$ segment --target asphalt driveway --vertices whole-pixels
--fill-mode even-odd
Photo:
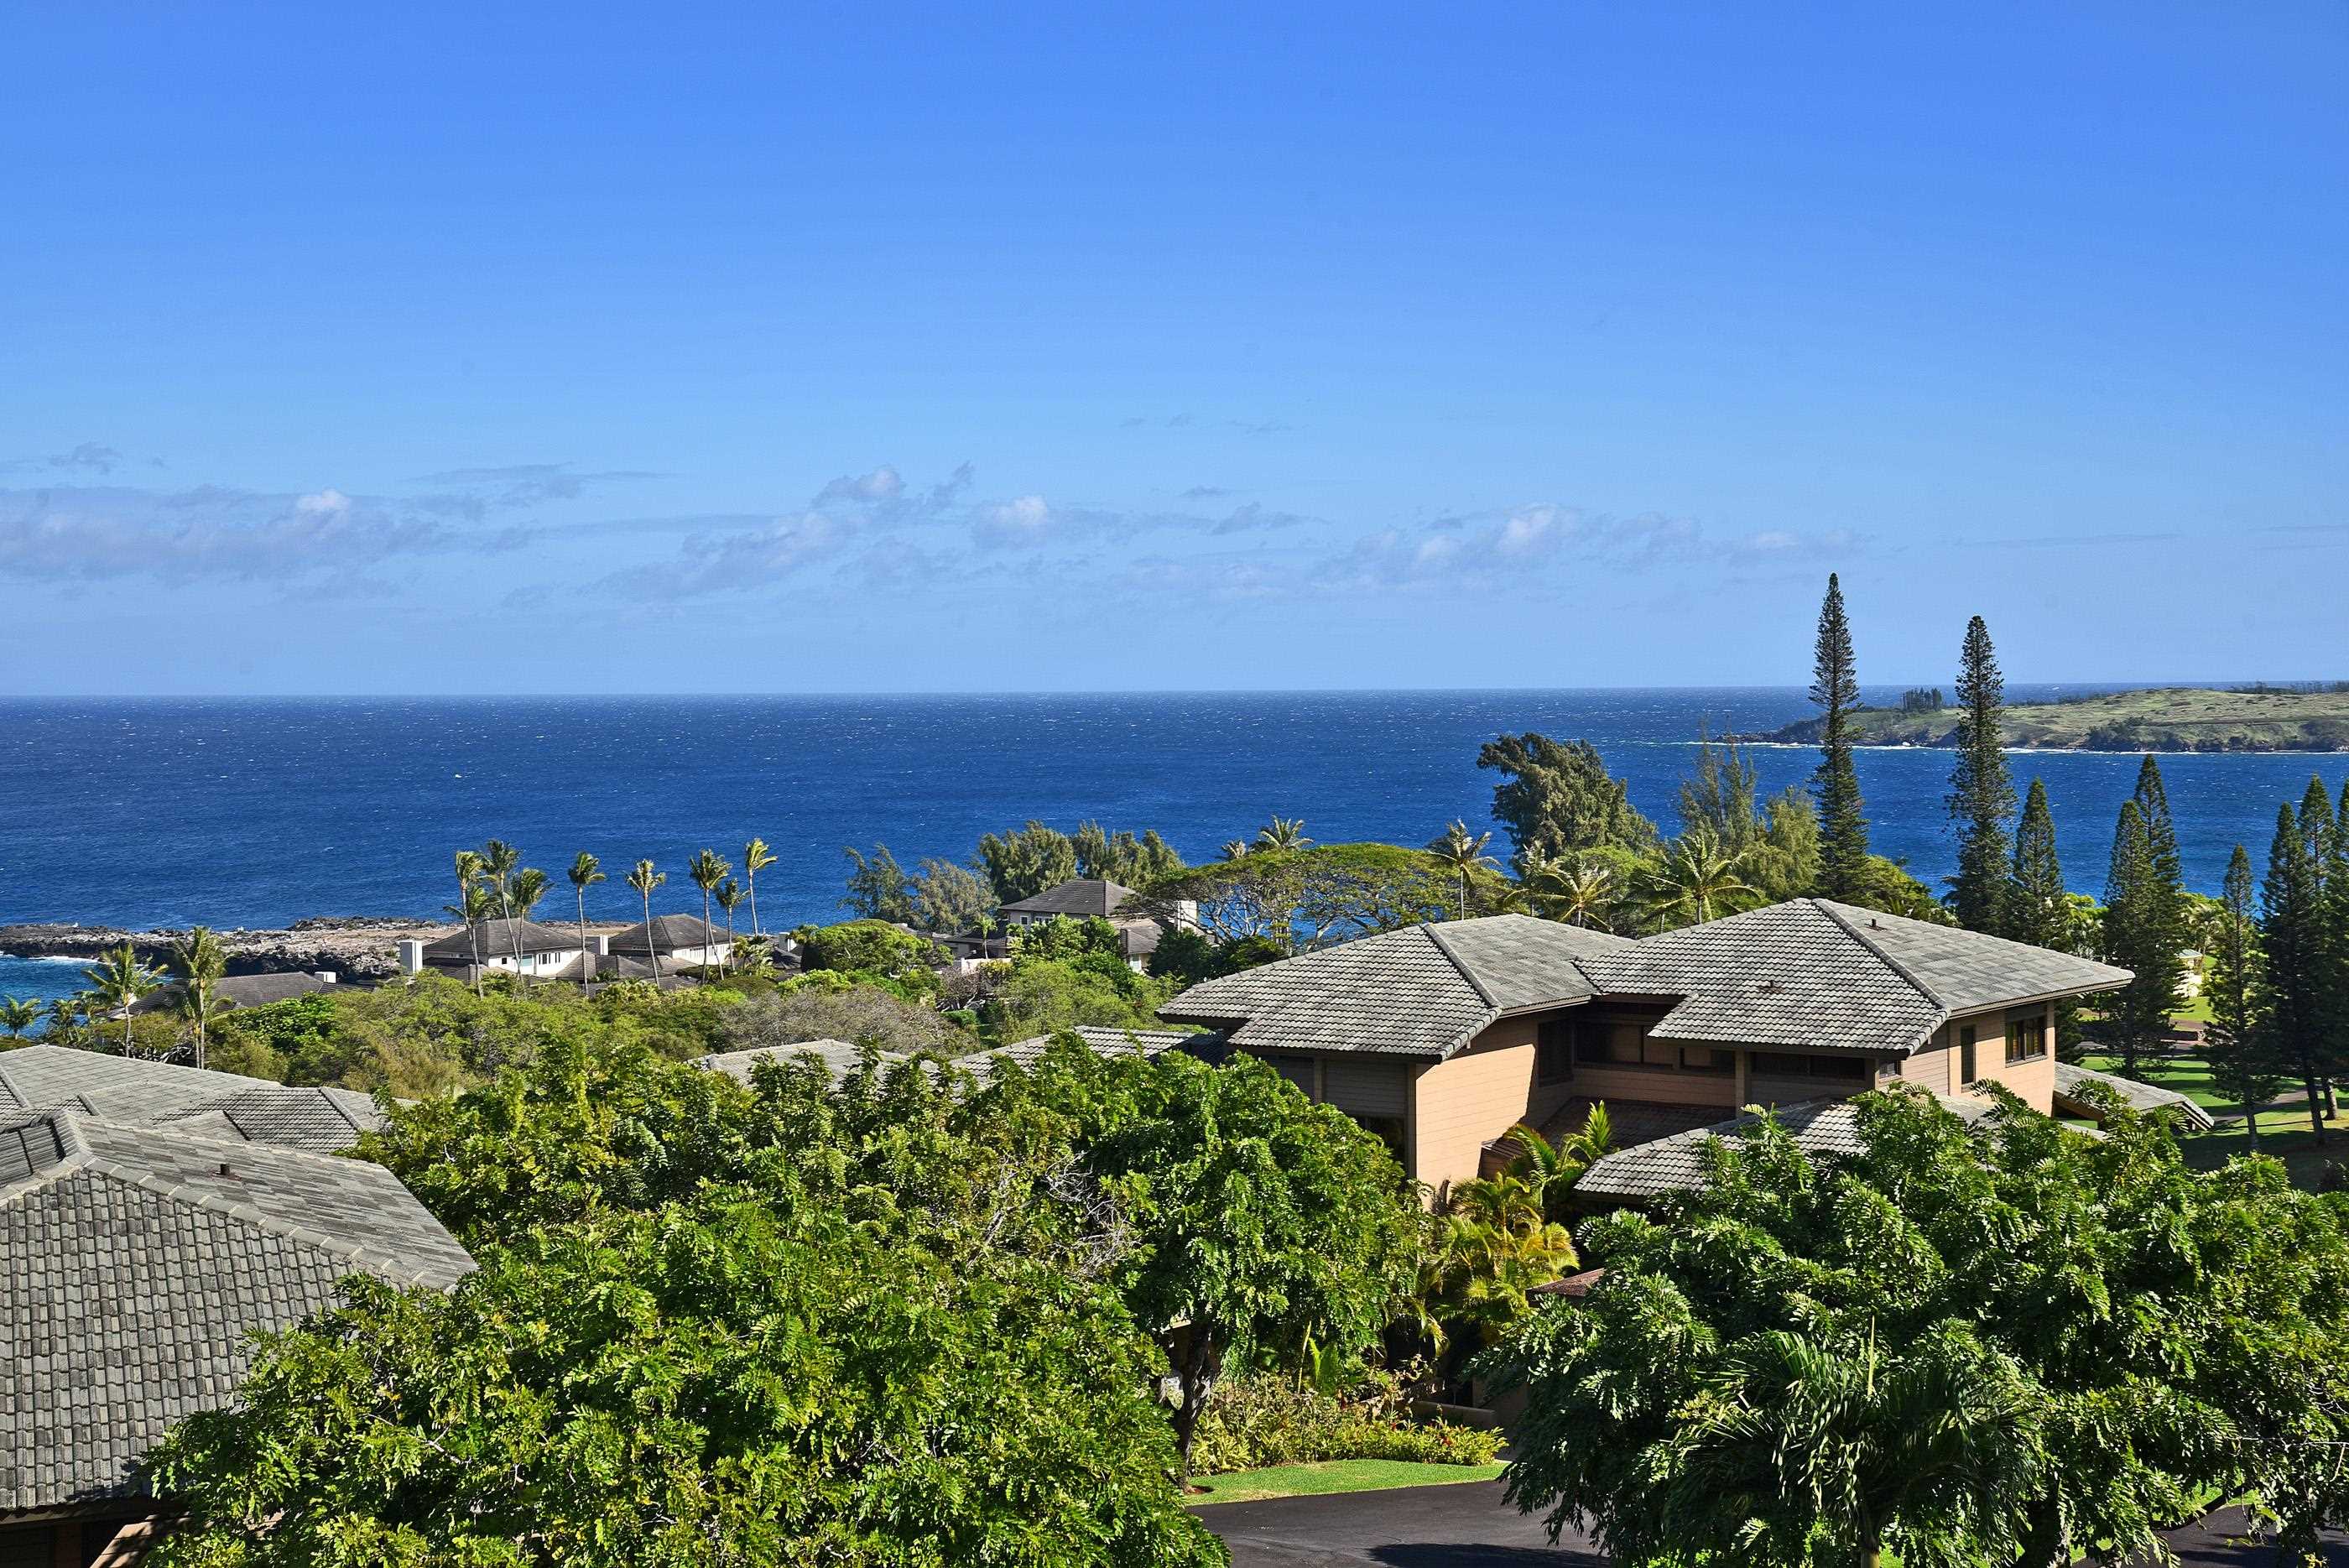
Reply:
[[[1595,1568],[1606,1560],[1571,1532],[1551,1546],[1538,1520],[1520,1515],[1504,1501],[1498,1481],[1203,1506],[1198,1513],[1229,1545],[1236,1568]],[[2278,1560],[2273,1547],[2240,1540],[2246,1522],[2239,1511],[2224,1510],[2168,1536],[2185,1568],[2271,1568]],[[2326,1542],[2327,1568],[2349,1568],[2349,1537],[2333,1535]]]

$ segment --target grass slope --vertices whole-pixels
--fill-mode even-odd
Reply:
[[[2059,703],[2015,705],[2007,709],[2001,732],[2008,747],[2108,751],[2326,752],[2349,749],[2349,691],[2234,691],[2193,688],[2168,688],[2106,694]],[[1869,707],[1853,715],[1861,744],[1952,745],[1958,713],[1953,708],[1919,713]],[[1806,721],[1757,738],[1785,743],[1816,743],[1818,722]]]
[[[1506,1469],[1503,1464],[1461,1465],[1376,1459],[1345,1459],[1283,1466],[1196,1478],[1206,1493],[1191,1500],[1199,1505],[1495,1480]]]
[[[2199,1168],[2214,1168],[2236,1156],[2251,1152],[2251,1138],[2238,1102],[2217,1084],[2210,1064],[2201,1056],[2180,1054],[2143,1064],[2139,1076],[2145,1081],[2185,1095],[2220,1117],[2222,1125],[2210,1132],[2187,1137],[2180,1145],[2188,1162]],[[2349,1161],[2349,1116],[2327,1123],[2327,1142],[2320,1147],[2314,1139],[2304,1095],[2295,1085],[2260,1112],[2259,1152],[2282,1159],[2296,1185],[2314,1189],[2331,1160]],[[2095,1070],[2118,1074],[2121,1064],[2116,1056],[2086,1055],[2080,1064]]]

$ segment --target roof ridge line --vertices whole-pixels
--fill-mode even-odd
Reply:
[[[1836,925],[1905,981],[1933,1007],[1944,1022],[1950,1014],[1947,1004],[1907,967],[1841,914],[1829,900],[1813,895],[1810,901]]]
[[[1437,922],[1422,922],[1420,928],[1451,963],[1484,1003],[1489,1008],[1499,1010],[1500,1003],[1485,984],[1474,972],[1465,961],[1439,933]]]

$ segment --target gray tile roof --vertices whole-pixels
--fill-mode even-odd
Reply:
[[[133,1464],[171,1423],[197,1409],[226,1405],[246,1364],[248,1334],[293,1324],[337,1301],[336,1281],[356,1271],[399,1282],[445,1287],[473,1267],[469,1255],[385,1168],[320,1154],[196,1137],[174,1128],[117,1127],[65,1108],[0,1116],[0,1511],[46,1508],[137,1491]],[[28,1170],[15,1176],[11,1150],[26,1151]]]
[[[2128,971],[2086,959],[1991,936],[1819,899],[1814,901],[1842,918],[1859,936],[1909,972],[1953,1014],[2103,990],[2125,984],[2131,977]]]
[[[705,923],[701,916],[685,913],[655,916],[650,924],[663,957],[680,948],[698,949],[725,945],[728,940],[724,927],[713,922]],[[639,921],[613,935],[607,946],[612,953],[648,954],[647,924]],[[575,938],[571,945],[576,947]]]
[[[1589,961],[1588,970],[1610,994],[1682,998],[1651,1031],[1660,1039],[1803,1051],[1844,1049],[1902,1054],[1915,1048],[1949,1016],[1938,1001],[1858,940],[1840,919],[1813,900],[1799,899],[1661,934]]]
[[[1081,1025],[1070,1030],[1097,1054],[1112,1058],[1131,1055],[1155,1056],[1187,1041],[1211,1041],[1215,1035],[1187,1029],[1167,1030],[1128,1029],[1104,1026]],[[1025,1068],[1033,1066],[1049,1050],[1053,1035],[1033,1037],[957,1058],[957,1064],[984,1081],[999,1063],[1011,1063]]]
[[[1235,1043],[1257,1050],[1327,1050],[1446,1056],[1504,1013],[1568,1005],[1600,996],[1671,1000],[1676,1003],[1653,1032],[1661,1039],[1775,1049],[1908,1054],[1954,1012],[2110,988],[2127,973],[2068,955],[1807,898],[1633,941],[1516,915],[1433,924],[1356,940],[1189,988],[1160,1010],[1165,1019],[1227,1027]]]
[[[471,935],[462,926],[454,932],[426,944],[424,950],[427,960],[440,964],[471,963],[476,948],[483,960],[523,954],[575,951],[582,946],[577,930],[528,920],[515,920],[511,934],[506,920],[495,918],[481,923]]]
[[[284,972],[226,976],[216,982],[215,989],[219,1001],[232,1007],[257,1007],[336,988],[335,982],[308,972]],[[141,1014],[163,1011],[178,1006],[185,987],[176,983],[162,987],[134,1002],[129,1011]]]
[[[1067,915],[1072,918],[1108,917],[1134,897],[1133,890],[1112,881],[1096,878],[1078,878],[1061,884],[1026,898],[1001,906],[1003,914]]]
[[[1617,1151],[1594,1163],[1574,1185],[1577,1197],[1633,1202],[1697,1188],[1703,1182],[1703,1149],[1712,1139],[1745,1137],[1758,1126],[1760,1117],[1748,1114]],[[1857,1106],[1850,1100],[1821,1098],[1775,1108],[1774,1114],[1799,1147],[1813,1158],[1848,1157],[1862,1152]],[[1971,1123],[1982,1121],[1996,1108],[1991,1101],[1974,1096],[1932,1096],[1940,1105]]]
[[[369,1096],[344,1088],[286,1085],[254,1077],[62,1046],[35,1045],[0,1053],[0,1107],[14,1109],[70,1108],[125,1125],[187,1124],[182,1130],[204,1127],[212,1135],[322,1150],[347,1149],[363,1131],[381,1128],[387,1118]]]
[[[2205,1131],[2217,1125],[2210,1112],[2187,1096],[2162,1087],[2059,1062],[2054,1065],[2054,1096],[2057,1109],[2066,1114],[2094,1117],[2100,1116],[2099,1109],[2082,1092],[2095,1087],[2109,1091],[2138,1112],[2169,1111],[2177,1113],[2189,1127]]]
[[[1450,949],[1433,940],[1425,925],[1357,940],[1191,986],[1159,1010],[1164,1019],[1224,1029],[1231,1043],[1253,1051],[1316,1050],[1432,1057],[1448,1055],[1497,1016],[1501,1009],[1475,984]]]
[[[799,1043],[706,1055],[694,1059],[692,1064],[724,1074],[747,1085],[752,1084],[757,1064],[768,1061],[788,1064],[809,1054],[819,1059],[835,1085],[843,1081],[862,1064],[863,1048],[853,1043],[827,1037]],[[885,1065],[910,1060],[906,1054],[885,1051],[878,1053],[879,1063]]]

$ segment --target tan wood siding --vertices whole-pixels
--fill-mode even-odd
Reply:
[[[1945,1026],[1932,1037],[1927,1047],[1912,1054],[1902,1063],[1901,1077],[1937,1094],[1951,1094],[1955,1079],[1956,1037],[1953,1031]]]
[[[1503,1040],[1488,1046],[1482,1036],[1461,1053],[1422,1072],[1413,1083],[1407,1173],[1438,1189],[1477,1176],[1482,1148],[1527,1116],[1533,1085],[1535,1049],[1531,1043]]]

